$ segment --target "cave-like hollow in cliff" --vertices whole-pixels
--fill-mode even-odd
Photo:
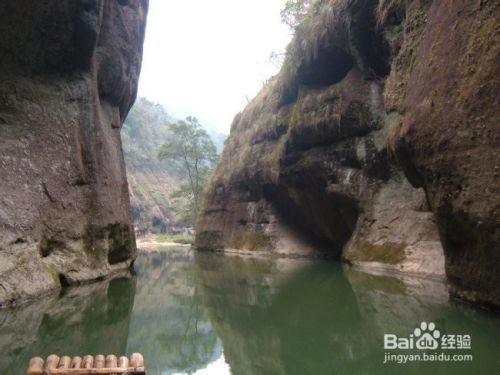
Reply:
[[[285,175],[281,174],[278,184],[264,186],[263,191],[265,198],[274,204],[282,222],[291,228],[293,232],[318,249],[319,255],[340,260],[343,248],[352,236],[362,209],[357,197],[329,190],[329,185],[341,183],[321,174],[310,171],[299,175],[292,172]],[[298,90],[314,90],[342,82],[353,68],[360,70],[367,81],[378,81],[385,78],[390,72],[390,48],[377,26],[373,16],[377,2],[372,0],[368,5],[353,5],[350,20],[351,32],[341,36],[346,48],[339,48],[327,41],[310,59],[305,59],[297,71],[289,91],[285,92],[281,106],[290,104],[300,95]],[[288,147],[287,154],[281,164],[293,163],[292,159],[311,148],[319,146],[326,146],[332,141],[326,140],[326,144],[321,144],[321,139],[309,144],[302,145],[298,141]],[[403,19],[396,14],[390,16],[393,23],[400,23]],[[347,165],[351,168],[360,169],[362,165]],[[377,177],[384,179],[389,172],[387,171]],[[333,142],[343,141],[341,137]]]

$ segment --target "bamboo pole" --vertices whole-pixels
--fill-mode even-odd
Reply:
[[[121,356],[118,361],[118,367],[121,368],[128,368],[129,366],[129,361],[128,357],[125,356]]]
[[[54,354],[48,356],[45,365],[45,369],[43,370],[49,370],[56,369],[59,363],[59,356],[58,356]]]
[[[104,374],[108,375],[114,373],[118,374],[137,375],[146,375],[145,367],[130,367],[126,368],[107,368],[75,369],[53,369],[46,372],[47,375],[100,375]]]
[[[133,353],[130,360],[130,366],[135,367],[143,367],[144,365],[144,359],[141,353]]]
[[[48,356],[44,367],[44,362],[42,358],[38,357],[33,357],[30,361],[26,375],[85,375],[98,374],[119,375],[123,374],[134,375],[146,375],[146,370],[144,366],[144,357],[139,353],[133,353],[130,359],[124,355],[118,359],[115,355],[108,355],[105,357],[101,353],[94,358],[88,354],[82,358],[78,356],[72,358],[68,356],[60,357],[54,354]]]
[[[100,354],[99,354],[95,356],[94,363],[94,368],[99,369],[104,368],[105,363],[105,359],[104,355]]]
[[[27,372],[27,375],[42,375],[43,373],[43,368],[44,362],[42,358],[38,357],[35,357],[30,360]]]
[[[82,363],[81,368],[88,369],[93,368],[94,360],[93,356],[89,355],[84,355]]]
[[[117,362],[117,357],[114,355],[110,355],[107,355],[105,361],[105,368],[116,368],[118,367]],[[117,375],[117,373],[111,373],[111,375]]]
[[[62,358],[61,356],[58,366],[58,368],[63,369],[68,369],[70,366],[71,361],[71,357],[67,356],[63,356]]]
[[[70,368],[74,369],[75,368],[81,368],[82,362],[82,358],[79,356],[77,356],[73,358],[71,362]]]
[[[109,354],[111,355],[107,355],[105,361],[105,368],[114,368],[118,367],[117,362],[117,357],[114,355],[113,355]]]

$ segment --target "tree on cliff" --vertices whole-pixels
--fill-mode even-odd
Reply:
[[[183,215],[188,223],[193,223],[200,208],[201,197],[210,172],[213,168],[218,158],[216,147],[208,134],[200,125],[196,117],[189,116],[184,120],[180,120],[170,126],[171,135],[167,141],[161,145],[157,158],[168,160],[177,166],[187,180],[187,184],[183,184],[172,196],[173,199],[183,199],[187,200],[188,205],[182,205],[185,209]]]
[[[284,5],[280,12],[281,19],[283,23],[287,25],[294,31],[297,27],[304,19],[307,16],[309,7],[313,0],[287,0]]]
[[[280,13],[282,23],[286,24],[291,30],[293,35],[296,33],[300,26],[304,21],[318,10],[320,5],[320,0],[286,0]],[[272,51],[269,57],[268,61],[279,69],[283,65],[287,52],[283,51]]]

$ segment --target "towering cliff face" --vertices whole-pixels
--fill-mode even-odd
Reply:
[[[284,67],[235,120],[221,160],[205,198],[205,207],[198,225],[197,246],[204,249],[264,250],[285,255],[320,255],[341,257],[360,265],[444,278],[445,269],[453,291],[466,298],[500,306],[499,293],[493,289],[500,281],[494,271],[499,266],[498,241],[498,194],[495,195],[498,136],[495,131],[498,108],[494,92],[498,91],[497,65],[498,51],[498,6],[492,2],[472,2],[408,1],[332,1],[320,1],[315,14],[302,23],[289,47]]]
[[[120,135],[121,125],[135,98],[142,57],[142,47],[148,4],[147,0],[75,0],[34,2],[26,0],[7,0],[0,4],[0,257],[0,304],[7,304],[15,300],[36,295],[66,283],[71,284],[102,277],[115,270],[128,267],[136,254]]]
[[[425,188],[430,206],[435,215],[446,256],[446,270],[452,294],[476,302],[500,306],[500,275],[498,271],[500,264],[500,196],[498,188],[500,184],[500,130],[499,121],[500,109],[498,95],[500,88],[500,43],[500,3],[491,1],[470,2],[466,1],[450,2],[435,1],[429,10],[427,24],[420,38],[418,50],[413,51],[415,59],[407,84],[403,101],[395,104],[405,112],[393,139],[398,158],[412,184]],[[403,73],[401,67],[396,67],[394,77]]]

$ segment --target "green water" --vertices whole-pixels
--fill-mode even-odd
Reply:
[[[129,354],[135,351],[143,352],[150,374],[376,374],[400,373],[409,374],[494,374],[500,370],[499,354],[500,320],[497,315],[448,302],[444,284],[414,279],[371,275],[343,267],[339,264],[321,261],[252,258],[191,252],[180,248],[172,248],[167,251],[140,255],[135,265],[136,275],[65,290],[58,296],[51,296],[13,310],[0,310],[0,375],[23,374],[29,357],[36,355],[45,356],[51,353],[74,355],[105,353]],[[383,337],[389,332],[406,338],[423,321],[434,322],[441,334],[471,335],[471,350],[446,350],[447,354],[472,354],[473,360],[469,362],[415,362],[404,364],[384,363]],[[420,353],[420,350],[401,350],[393,353]]]

